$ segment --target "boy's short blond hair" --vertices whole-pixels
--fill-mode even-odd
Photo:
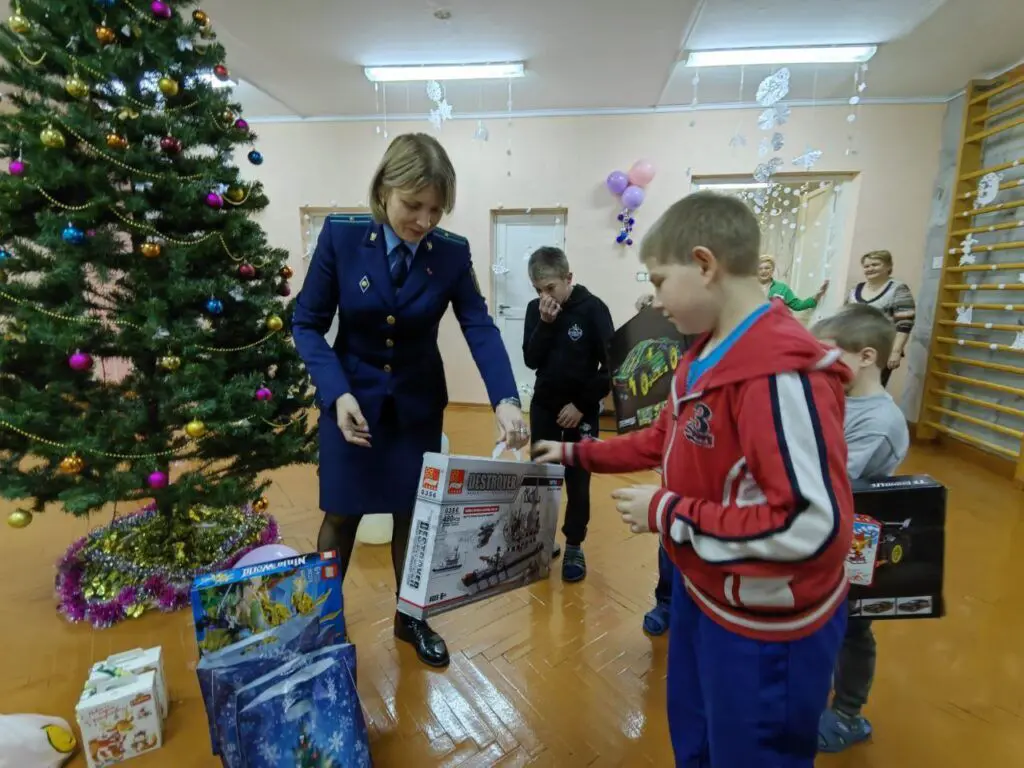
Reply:
[[[528,261],[528,274],[531,281],[535,283],[539,281],[553,278],[558,279],[567,279],[571,273],[569,263],[566,255],[562,249],[552,246],[542,246],[532,253]]]
[[[431,186],[437,190],[444,213],[449,215],[454,208],[456,196],[456,174],[447,152],[434,137],[423,133],[412,133],[398,136],[390,144],[372,178],[369,196],[371,213],[377,222],[387,222],[386,201],[392,189],[405,190],[415,193]]]
[[[891,321],[880,311],[866,304],[855,303],[846,305],[834,315],[820,321],[813,326],[812,332],[816,337],[833,341],[839,348],[849,353],[858,354],[868,347],[876,351],[876,363],[880,369],[886,368],[894,345],[896,330]]]
[[[670,206],[641,241],[640,258],[644,264],[691,263],[693,249],[701,245],[711,251],[728,274],[743,277],[756,275],[760,259],[760,228],[756,217],[747,205],[737,198],[702,190],[688,196]]]

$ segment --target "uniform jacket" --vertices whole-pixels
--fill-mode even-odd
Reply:
[[[317,388],[319,406],[329,409],[342,394],[353,393],[371,427],[378,420],[384,400],[393,396],[400,421],[407,424],[435,418],[448,402],[445,372],[438,344],[438,327],[448,307],[452,307],[484,381],[492,405],[518,395],[512,367],[499,332],[488,312],[473,269],[467,240],[437,228],[420,242],[405,282],[397,294],[390,278],[383,227],[368,216],[331,216],[324,224],[295,308],[292,327],[295,344]],[[324,337],[337,311],[339,318],[338,333],[332,349]]]
[[[762,640],[789,640],[807,636],[825,624],[844,600],[848,588],[844,565],[852,537],[853,509],[844,438],[844,385],[851,375],[835,350],[826,351],[779,301],[755,322],[716,364],[685,392],[686,372],[708,339],[700,339],[683,358],[673,379],[672,393],[658,421],[647,429],[602,442],[581,443],[565,447],[564,460],[595,472],[614,473],[644,469],[662,462],[662,486],[649,507],[649,526],[661,534],[662,542],[698,605],[711,619],[739,634]]]

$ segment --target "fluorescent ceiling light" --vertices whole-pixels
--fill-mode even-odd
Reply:
[[[443,65],[368,67],[364,68],[364,75],[372,82],[446,81],[459,80],[496,79],[518,78],[524,76],[524,65],[521,61],[515,63],[491,64]]]
[[[687,67],[811,64],[846,63],[858,63],[865,62],[872,58],[877,51],[877,46],[873,45],[855,46],[802,47],[790,48],[761,48],[697,51],[690,52],[683,64]]]

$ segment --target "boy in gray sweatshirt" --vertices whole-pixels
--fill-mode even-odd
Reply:
[[[843,361],[854,371],[854,377],[847,390],[844,431],[848,449],[848,473],[851,479],[874,479],[891,475],[906,456],[909,448],[909,433],[904,415],[884,388],[881,380],[895,340],[895,328],[885,315],[867,304],[849,304],[831,317],[817,323],[812,330],[819,339],[840,349]],[[819,725],[819,750],[823,752],[839,752],[870,737],[873,727],[861,713],[872,686],[876,657],[876,644],[869,619],[854,617],[849,619],[834,678],[834,694],[831,707],[822,714]]]

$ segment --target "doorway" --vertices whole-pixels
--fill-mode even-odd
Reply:
[[[535,373],[525,366],[522,350],[526,308],[536,294],[527,272],[528,259],[535,250],[543,246],[553,246],[565,250],[565,210],[528,211],[492,211],[492,292],[495,320],[511,360],[524,410],[529,408],[535,381]]]

